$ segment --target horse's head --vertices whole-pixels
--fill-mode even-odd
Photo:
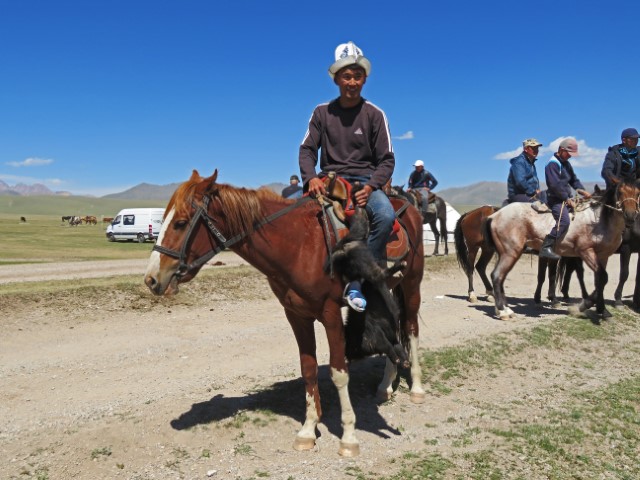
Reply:
[[[145,283],[155,295],[178,293],[178,283],[189,281],[195,276],[203,265],[219,251],[224,243],[224,236],[215,226],[209,212],[212,200],[217,190],[217,169],[211,177],[202,178],[195,169],[190,179],[177,188],[167,206],[162,227],[150,258],[145,276]]]
[[[624,180],[626,181],[618,181],[614,182],[615,196],[615,209],[622,212],[627,226],[632,226],[640,209],[640,183]]]

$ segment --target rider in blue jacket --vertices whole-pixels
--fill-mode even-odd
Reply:
[[[508,191],[508,202],[532,202],[538,199],[544,202],[546,199],[543,192],[541,192],[535,164],[538,155],[539,147],[543,145],[533,138],[530,138],[523,141],[523,152],[510,160],[511,165],[507,183]]]

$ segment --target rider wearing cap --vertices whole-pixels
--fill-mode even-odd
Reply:
[[[575,174],[569,158],[578,156],[578,144],[574,138],[566,137],[559,145],[558,150],[545,166],[545,176],[547,187],[547,203],[551,210],[555,222],[551,231],[545,238],[538,256],[558,261],[561,257],[553,251],[556,240],[566,233],[570,224],[569,208],[573,209],[575,205],[571,197],[571,186],[586,199],[591,197]]]
[[[637,149],[639,134],[635,128],[627,128],[621,132],[621,142],[623,143],[609,147],[608,152],[605,157],[601,174],[608,188],[612,186],[615,180],[622,180],[626,179],[635,181],[640,175],[640,169],[638,166],[638,149]]]
[[[361,91],[370,73],[371,65],[360,49],[351,41],[337,47],[335,51],[335,62],[329,67],[329,74],[339,89],[340,96],[330,102],[318,105],[313,112],[299,152],[299,163],[303,182],[310,195],[326,194],[321,177],[332,171],[352,183],[359,182],[365,186],[354,195],[357,205],[366,209],[371,223],[371,231],[368,240],[368,246],[376,260],[383,262],[386,257],[386,245],[395,220],[395,212],[388,198],[381,188],[391,179],[395,165],[395,160],[387,118],[382,110],[361,96]],[[354,294],[348,293],[346,300],[352,308],[362,311],[366,303],[357,285],[347,286]],[[319,159],[320,173],[315,172]]]
[[[511,167],[509,173],[507,185],[508,189],[508,203],[519,202],[532,202],[538,199],[545,201],[544,195],[541,191],[535,164],[541,144],[534,138],[530,138],[523,141],[523,150],[521,154],[515,157],[510,160]]]
[[[298,176],[294,174],[290,178],[290,185],[284,188],[281,193],[282,197],[291,199],[300,198],[303,192],[303,188],[299,185],[299,181],[300,181]]]
[[[429,192],[437,186],[438,182],[434,176],[428,171],[424,169],[424,162],[421,160],[417,160],[414,164],[415,169],[410,175],[408,181],[408,192],[415,189],[420,192],[425,202],[425,207],[428,203],[429,197]]]

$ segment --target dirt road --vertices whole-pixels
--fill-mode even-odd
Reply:
[[[372,394],[383,367],[382,359],[370,359],[353,365],[351,387],[362,454],[355,459],[341,459],[337,454],[341,429],[336,394],[327,372],[328,353],[322,327],[317,326],[324,417],[316,450],[296,453],[291,446],[303,418],[304,399],[295,341],[281,309],[262,277],[246,266],[245,278],[219,280],[227,286],[222,294],[211,281],[196,279],[192,286],[195,303],[182,301],[190,295],[188,289],[173,299],[156,299],[143,292],[95,292],[74,298],[50,296],[0,306],[0,478],[81,479],[203,479],[208,478],[343,479],[347,470],[385,473],[404,452],[422,449],[427,438],[440,438],[443,450],[452,448],[446,437],[462,428],[482,401],[502,406],[516,398],[539,395],[553,380],[553,366],[548,367],[548,376],[496,379],[493,387],[468,385],[448,397],[430,390],[425,405],[410,404],[406,391],[400,391],[392,401],[377,406]],[[466,301],[466,278],[456,267],[427,274],[422,287],[421,348],[433,349],[496,333],[533,326],[564,311],[535,307],[530,299],[535,285],[536,265],[522,259],[507,281],[507,295],[516,300],[511,306],[518,315],[513,321],[501,322],[492,317],[493,305],[483,301],[473,306]],[[0,282],[31,280],[139,273],[143,273],[146,261],[97,263],[0,267]],[[624,369],[612,362],[601,381],[622,375]],[[606,294],[611,298],[617,273],[615,257]],[[240,265],[244,262],[227,252],[219,259],[228,265]]]

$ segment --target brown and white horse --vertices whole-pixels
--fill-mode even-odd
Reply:
[[[319,205],[313,201],[284,199],[268,190],[250,190],[217,183],[217,169],[211,177],[203,178],[194,170],[192,177],[177,188],[166,209],[164,222],[145,274],[145,283],[155,295],[177,293],[179,283],[191,280],[206,262],[224,248],[229,248],[267,276],[270,286],[282,305],[298,344],[301,368],[306,390],[306,419],[295,440],[294,449],[303,450],[314,448],[317,428],[321,415],[314,324],[316,319],[324,325],[328,339],[331,377],[338,390],[343,430],[339,453],[347,457],[359,454],[359,444],[355,434],[355,415],[348,393],[349,372],[345,351],[345,330],[341,313],[344,282],[326,272],[328,253],[323,232],[323,218]],[[400,306],[401,334],[408,339],[411,379],[411,400],[419,404],[425,400],[418,354],[418,312],[420,305],[420,286],[424,267],[421,217],[416,209],[409,207],[399,217],[407,230],[410,246],[402,279],[392,285],[394,297]],[[378,394],[388,399],[393,392],[392,384],[397,374],[397,366],[387,359],[384,378],[378,388]]]
[[[635,183],[623,182],[606,191],[600,202],[592,202],[589,207],[576,212],[568,231],[556,244],[555,250],[560,256],[580,257],[595,274],[595,290],[590,299],[584,299],[579,309],[583,311],[591,307],[595,301],[597,312],[606,318],[611,315],[605,308],[603,291],[608,279],[606,269],[608,259],[620,246],[625,225],[633,222],[638,212],[640,190]],[[512,203],[502,208],[488,218],[485,223],[486,238],[490,240],[498,255],[498,259],[492,274],[493,291],[495,300],[496,315],[501,319],[506,319],[514,314],[507,305],[504,290],[504,280],[527,246],[537,251],[555,223],[551,214],[539,214],[527,203]]]

